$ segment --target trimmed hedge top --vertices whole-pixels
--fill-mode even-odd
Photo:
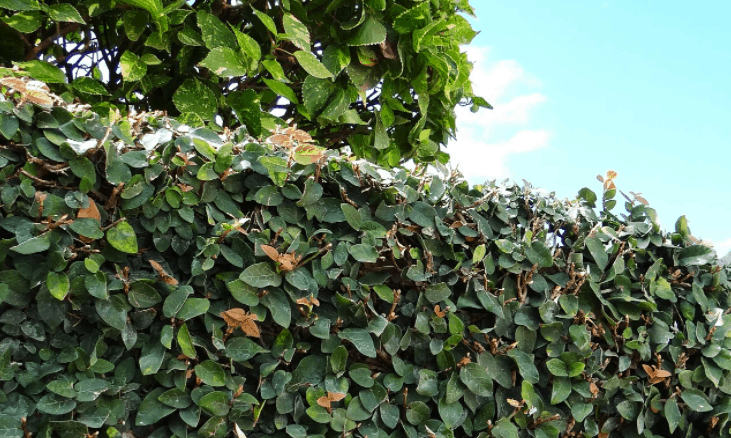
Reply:
[[[7,77],[1,81],[11,99],[0,102],[0,262],[0,434],[3,438],[114,436],[161,437],[415,437],[728,436],[731,407],[731,355],[728,270],[719,267],[712,249],[695,243],[682,217],[672,234],[660,231],[653,210],[634,199],[626,202],[626,214],[612,213],[615,191],[612,174],[605,182],[601,209],[596,210],[597,195],[585,188],[574,202],[563,201],[528,186],[492,183],[471,187],[458,175],[384,169],[313,146],[307,133],[295,128],[280,129],[265,142],[254,142],[242,131],[217,133],[206,127],[192,129],[160,114],[142,114],[121,120],[115,112],[103,116],[65,104],[44,109],[29,103],[29,93],[11,94],[23,85],[54,101],[41,85]]]

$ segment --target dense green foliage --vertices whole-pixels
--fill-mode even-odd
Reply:
[[[92,0],[76,1],[0,0],[0,65],[15,62],[51,86],[52,90],[68,99],[75,97],[93,104],[97,112],[104,113],[103,107],[114,105],[125,113],[129,107],[141,111],[163,110],[194,127],[214,120],[231,129],[244,125],[254,138],[263,135],[281,118],[306,130],[328,149],[349,145],[354,154],[391,167],[410,157],[420,161],[448,160],[443,147],[455,132],[455,106],[490,107],[486,101],[473,95],[469,78],[471,65],[458,45],[469,43],[476,34],[463,15],[473,13],[467,0],[248,0],[244,1],[214,0]]]
[[[682,217],[673,233],[661,232],[651,208],[629,199],[624,214],[613,213],[615,189],[610,174],[597,209],[597,195],[585,188],[573,203],[514,184],[469,187],[459,176],[385,170],[311,145],[303,131],[291,130],[257,143],[242,128],[222,137],[205,127],[193,129],[163,115],[101,116],[78,106],[62,105],[44,109],[26,102],[22,93],[0,103],[0,332],[0,437],[81,438],[100,431],[100,436],[175,437],[199,436],[382,437],[498,437],[619,436],[672,437],[728,436],[731,401],[731,353],[728,269],[719,268],[712,249],[695,243]],[[4,78],[5,88],[43,90],[39,85]]]

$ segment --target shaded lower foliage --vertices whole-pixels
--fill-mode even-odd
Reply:
[[[585,188],[572,203],[526,186],[493,183],[471,187],[456,174],[435,175],[398,169],[389,171],[317,148],[300,129],[281,130],[267,142],[255,143],[241,131],[221,135],[207,128],[192,129],[157,113],[122,119],[63,104],[45,109],[15,100],[0,101],[0,199],[3,203],[0,218],[0,437],[82,437],[98,432],[99,436],[176,437],[196,436],[389,437],[728,436],[731,407],[731,365],[728,269],[719,268],[713,250],[693,240],[682,217],[673,233],[661,232],[653,210],[634,199],[625,203],[626,213],[612,213],[616,189],[608,178],[599,210],[597,195]]]

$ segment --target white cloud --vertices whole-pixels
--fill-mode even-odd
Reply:
[[[728,239],[720,241],[715,241],[713,242],[714,248],[716,251],[718,255],[718,257],[723,257],[731,251],[731,238]]]
[[[470,46],[465,49],[474,66],[471,76],[475,94],[483,97],[494,106],[494,110],[482,110],[477,113],[471,113],[468,108],[457,108],[457,140],[449,143],[448,151],[452,157],[452,161],[471,183],[480,183],[492,178],[505,178],[510,176],[508,165],[509,155],[527,152],[546,147],[552,134],[544,129],[531,127],[533,110],[547,100],[546,95],[531,90],[541,85],[540,81],[530,75],[515,60],[500,60],[492,63],[488,61],[489,47]],[[496,136],[496,131],[500,131],[500,137]]]

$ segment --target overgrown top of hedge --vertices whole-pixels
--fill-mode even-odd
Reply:
[[[100,115],[63,103],[44,109],[27,101],[53,98],[36,82],[3,78],[7,100],[0,102],[0,325],[0,436],[7,438],[112,436],[163,437],[396,437],[728,436],[731,401],[731,355],[728,270],[719,267],[712,249],[695,243],[682,217],[672,233],[661,232],[652,210],[636,199],[625,202],[626,213],[613,212],[614,176],[609,174],[599,199],[587,188],[572,203],[523,185],[489,183],[471,188],[459,175],[383,169],[316,147],[303,130],[282,129],[263,143],[254,142],[241,131],[216,133],[207,128],[192,129],[157,113],[121,119],[114,113]]]

